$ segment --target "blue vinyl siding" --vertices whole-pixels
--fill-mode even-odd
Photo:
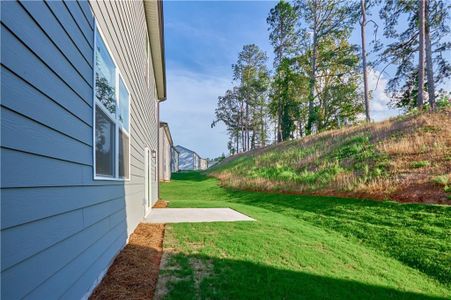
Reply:
[[[81,1],[1,1],[1,169],[1,299],[79,299],[87,294],[126,242],[128,237],[144,216],[144,148],[157,149],[157,136],[158,124],[155,112],[154,82],[149,88],[144,77],[146,59],[144,42],[146,29],[142,2],[117,2],[91,3]],[[131,99],[130,118],[130,159],[131,181],[118,181],[93,180],[93,79],[94,13],[130,90]],[[157,181],[152,186],[154,203],[157,199]]]

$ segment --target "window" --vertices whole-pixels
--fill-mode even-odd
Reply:
[[[94,179],[130,179],[130,130],[129,117],[130,94],[120,73],[103,39],[99,30],[96,25],[95,41],[94,70],[95,89],[94,87],[94,139],[95,143],[94,156]]]

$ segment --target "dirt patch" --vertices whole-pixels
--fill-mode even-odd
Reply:
[[[181,270],[181,266],[170,263],[170,260],[172,253],[168,251],[163,253],[161,260],[160,267],[161,271],[158,280],[154,295],[153,300],[159,300],[164,298],[168,294],[169,290],[169,283],[171,282],[173,283],[180,280],[174,273],[176,271]]]
[[[207,260],[195,257],[186,257],[189,267],[192,272],[188,272],[179,264],[179,260],[175,256],[180,255],[184,256],[183,254],[172,249],[169,249],[164,251],[161,261],[160,268],[160,274],[153,300],[159,300],[164,299],[166,295],[170,292],[171,286],[180,281],[192,282],[194,291],[195,299],[201,299],[201,284],[204,279],[213,275],[213,264],[211,260]]]
[[[153,207],[154,208],[166,208],[168,205],[168,201],[162,200],[158,200],[160,201],[157,201]]]
[[[164,224],[139,224],[130,238],[129,242],[116,258],[100,284],[91,295],[90,299],[152,299],[155,289],[159,272],[159,268],[162,252],[162,248],[164,233]]]
[[[165,237],[163,254],[161,260],[159,277],[153,300],[157,300],[164,299],[170,292],[174,285],[183,281],[188,286],[192,286],[191,295],[194,299],[201,299],[201,285],[203,280],[214,275],[213,265],[213,261],[196,255],[197,250],[190,254],[184,253],[182,250],[172,247],[178,243],[175,239],[171,230],[171,225],[167,225],[167,233]],[[202,248],[201,244],[194,244],[198,249]]]
[[[194,285],[196,293],[196,297],[197,299],[201,299],[200,290],[201,292],[201,283],[203,279],[209,277],[213,275],[213,265],[211,260],[199,259],[200,258],[191,257],[189,260],[191,268],[192,268],[194,275],[193,273],[194,279]]]

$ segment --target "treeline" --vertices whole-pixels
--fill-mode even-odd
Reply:
[[[228,147],[231,154],[264,146],[273,141],[279,142],[354,123],[361,120],[371,121],[370,108],[371,95],[368,85],[368,68],[380,67],[382,75],[389,66],[395,71],[388,81],[386,89],[392,100],[391,106],[408,110],[413,108],[426,109],[435,109],[438,97],[449,101],[449,94],[435,87],[451,77],[450,55],[451,43],[443,38],[451,31],[448,25],[451,5],[444,1],[434,0],[358,0],[352,1],[330,0],[297,0],[292,2],[281,1],[269,12],[267,20],[270,42],[274,50],[274,60],[269,70],[267,55],[256,44],[245,45],[239,54],[237,62],[232,66],[234,87],[218,98],[213,126],[222,121],[226,126],[230,137]],[[350,38],[355,26],[360,27],[361,45],[350,44]],[[379,15],[383,24],[377,24],[370,16],[380,6]],[[368,45],[366,35],[367,25],[371,26],[375,34]],[[381,25],[387,43],[383,43],[377,37],[377,31]],[[377,59],[367,63],[367,46]]]

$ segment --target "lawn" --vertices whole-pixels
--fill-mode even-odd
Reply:
[[[165,283],[165,298],[170,299],[385,299],[446,299],[451,297],[451,242],[450,238],[451,208],[444,206],[431,206],[334,198],[249,192],[226,189],[218,186],[218,181],[197,173],[183,173],[174,175],[172,181],[161,185],[161,198],[169,201],[169,207],[230,207],[255,218],[255,222],[185,224],[167,225],[165,237],[166,258],[160,273],[160,279]]]

